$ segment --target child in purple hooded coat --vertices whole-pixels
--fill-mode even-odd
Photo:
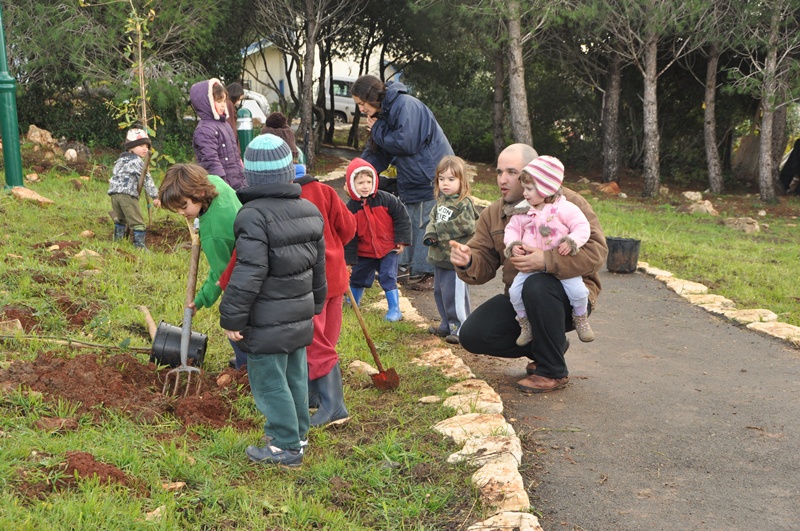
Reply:
[[[243,171],[243,166],[235,133],[226,120],[227,106],[227,90],[217,78],[212,79],[195,83],[190,90],[190,101],[199,119],[193,138],[193,147],[197,163],[210,174],[219,176],[236,191],[246,187]]]

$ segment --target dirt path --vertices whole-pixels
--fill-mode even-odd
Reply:
[[[800,433],[797,416],[800,399],[800,352],[784,343],[728,323],[684,301],[658,281],[643,274],[617,275],[604,272],[600,308],[591,318],[597,341],[582,345],[572,333],[568,359],[572,384],[559,393],[527,396],[514,390],[512,384],[523,376],[525,361],[474,356],[458,349],[472,369],[502,394],[507,417],[526,438],[526,462],[522,468],[535,508],[541,512],[544,529],[613,529],[617,530],[668,529],[724,530],[739,529],[797,530],[797,508],[800,502],[796,448]],[[431,294],[408,293],[423,315],[438,318]],[[473,306],[501,290],[496,281],[491,286],[472,288]]]

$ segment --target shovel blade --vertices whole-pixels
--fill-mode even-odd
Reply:
[[[391,368],[372,375],[372,379],[375,387],[381,390],[393,390],[398,388],[400,383],[399,376],[393,368]]]

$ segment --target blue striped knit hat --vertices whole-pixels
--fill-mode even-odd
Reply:
[[[244,154],[244,174],[249,187],[277,183],[288,183],[293,181],[295,177],[295,171],[292,154],[288,145],[280,138],[271,134],[262,134],[253,139],[248,145]]]

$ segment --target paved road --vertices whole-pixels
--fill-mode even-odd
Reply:
[[[603,272],[600,306],[590,319],[598,338],[591,344],[580,343],[573,332],[568,357],[571,383],[565,390],[551,394],[527,396],[514,390],[512,384],[524,374],[525,360],[502,360],[470,355],[459,349],[476,374],[493,384],[503,397],[507,416],[527,439],[524,472],[534,506],[542,513],[544,529],[656,530],[661,529],[723,530],[743,529],[778,530],[800,529],[800,467],[796,449],[800,438],[800,352],[784,343],[728,323],[684,301],[658,281],[642,273],[622,275]],[[410,294],[423,315],[437,317],[430,295]],[[501,286],[495,281],[490,287],[472,288],[473,306],[497,292]]]
[[[591,344],[580,343],[572,332],[568,361],[572,383],[563,391],[541,395],[524,395],[512,387],[524,374],[525,360],[505,360],[473,355],[456,348],[477,375],[491,383],[503,398],[507,415],[523,438],[526,452],[522,470],[533,503],[546,530],[800,530],[800,459],[797,454],[800,437],[800,352],[785,343],[736,326],[686,302],[660,282],[642,273],[624,275],[602,272],[603,291],[591,322],[598,338]],[[403,291],[427,318],[439,320],[431,292]],[[503,290],[498,279],[484,286],[471,287],[473,307]],[[344,180],[330,182],[339,191]]]

